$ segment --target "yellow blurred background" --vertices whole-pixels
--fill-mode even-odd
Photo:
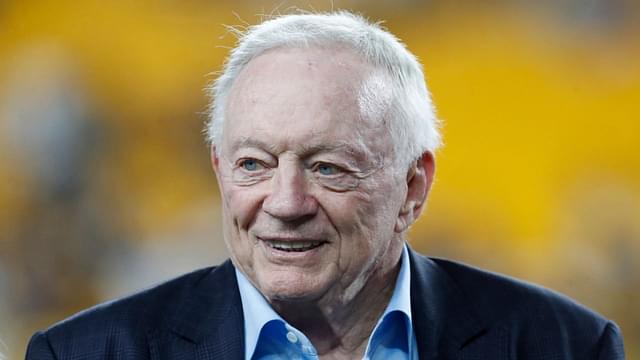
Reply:
[[[351,9],[381,21],[422,60],[443,128],[445,146],[437,155],[437,180],[426,212],[409,236],[413,247],[429,255],[449,257],[532,281],[565,293],[616,321],[624,331],[628,359],[640,358],[640,43],[640,3],[630,0],[460,1],[249,1],[79,1],[0,1],[0,302],[0,354],[9,359],[22,358],[31,333],[97,302],[121,296],[184,272],[224,260],[227,254],[220,236],[219,197],[202,132],[208,100],[202,89],[213,79],[235,39],[222,24],[245,26],[259,22],[262,14],[289,11],[293,5],[306,10]]]

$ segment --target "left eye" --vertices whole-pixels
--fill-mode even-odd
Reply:
[[[340,169],[336,166],[329,164],[323,163],[319,163],[316,167],[316,171],[317,171],[322,175],[334,175],[340,172]]]

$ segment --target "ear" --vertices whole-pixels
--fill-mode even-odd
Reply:
[[[399,212],[394,229],[397,233],[401,233],[408,229],[417,219],[421,213],[423,209],[434,178],[435,168],[435,160],[432,152],[425,152],[416,162],[412,163],[407,173],[406,181],[407,183],[407,193],[404,203]]]
[[[210,158],[212,167],[217,177],[219,176],[219,157],[218,157],[215,145],[211,145],[210,152]]]

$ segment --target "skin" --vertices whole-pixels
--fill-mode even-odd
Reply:
[[[224,238],[234,264],[264,296],[282,317],[307,335],[323,359],[351,358],[363,355],[369,335],[390,300],[399,268],[399,261],[404,241],[404,233],[420,214],[433,178],[434,170],[433,156],[428,152],[407,168],[393,163],[393,144],[380,118],[360,110],[358,95],[364,82],[380,72],[362,61],[356,53],[347,48],[276,48],[251,60],[236,79],[229,96],[222,143],[211,149],[212,161],[222,196]],[[290,252],[272,248],[274,242],[320,245],[308,251]]]

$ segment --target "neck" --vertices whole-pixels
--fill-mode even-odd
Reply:
[[[344,296],[332,296],[328,295],[317,301],[305,301],[273,302],[273,307],[286,321],[304,333],[313,344],[321,358],[350,358],[363,356],[369,338],[378,320],[382,315],[392,296],[400,266],[401,249],[397,254],[385,254],[387,259],[396,259],[387,262],[386,266],[379,266],[377,270],[371,274],[363,286],[352,298],[344,299]]]

